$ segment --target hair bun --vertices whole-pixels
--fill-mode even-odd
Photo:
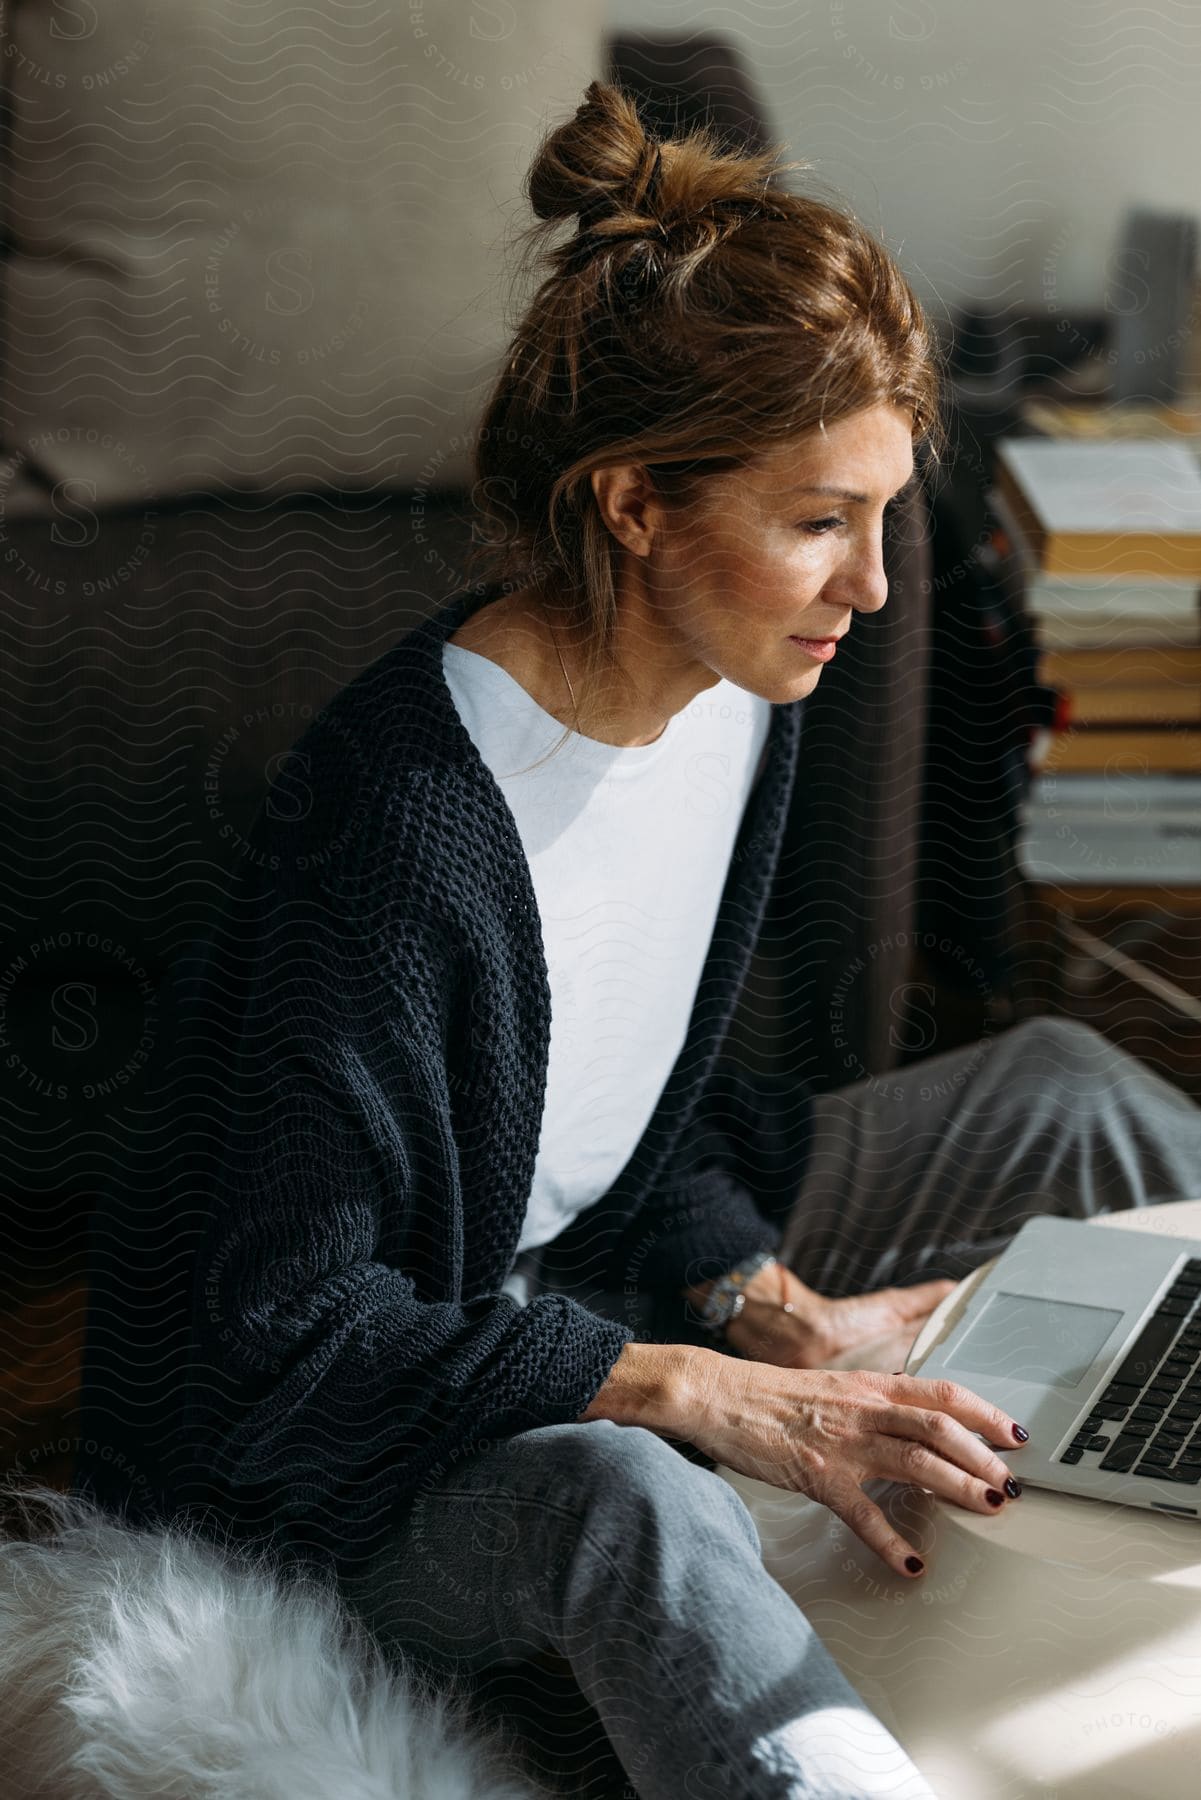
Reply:
[[[618,87],[593,80],[573,118],[548,133],[527,175],[527,192],[534,212],[542,220],[565,219],[577,214],[585,230],[607,217],[643,212],[659,166],[659,144],[646,131],[633,99]]]
[[[537,219],[546,222],[578,217],[581,234],[603,226],[606,238],[657,232],[666,239],[682,226],[697,223],[701,243],[714,241],[727,223],[771,208],[771,190],[785,172],[809,167],[804,163],[781,164],[779,148],[756,151],[731,149],[712,125],[702,125],[685,135],[662,142],[646,128],[632,96],[617,85],[592,81],[574,117],[546,134],[527,174],[526,190]]]

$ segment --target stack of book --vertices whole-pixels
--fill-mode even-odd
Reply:
[[[1112,771],[1102,775],[1035,776],[1025,804],[1017,858],[1023,874],[1032,881],[1062,885],[1111,886],[1157,884],[1193,886],[1201,883],[1201,783],[1194,777],[1176,775],[1158,776],[1135,769],[1118,778]]]
[[[1061,883],[1201,883],[1201,470],[1191,449],[1162,441],[1076,442],[1010,438],[997,445],[996,485],[988,498],[1008,545],[998,573],[1028,614],[1039,647],[1038,680],[1059,694],[1055,729],[1040,734],[1030,753],[1035,776],[1025,804],[1019,862],[1029,880]]]

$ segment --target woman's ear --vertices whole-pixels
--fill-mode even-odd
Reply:
[[[641,557],[650,553],[655,531],[661,522],[663,501],[654,488],[646,469],[641,464],[624,464],[591,471],[590,482],[599,513],[607,528],[624,548]]]

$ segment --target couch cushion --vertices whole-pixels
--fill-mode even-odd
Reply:
[[[36,488],[63,482],[61,501],[140,506],[175,493],[228,486],[278,493],[327,486],[444,489],[469,479],[471,431],[508,337],[506,239],[528,216],[519,190],[540,130],[575,108],[589,80],[604,73],[603,0],[471,0],[352,0],[294,8],[245,7],[240,0],[85,0],[70,8],[13,8],[4,65],[14,108],[10,209],[16,251],[6,264],[9,349],[0,504],[8,515],[43,506]]]

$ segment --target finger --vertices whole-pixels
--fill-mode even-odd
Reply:
[[[882,1434],[919,1443],[979,1482],[1017,1497],[1005,1484],[1013,1482],[1011,1471],[993,1448],[947,1412],[920,1406],[903,1405],[887,1407],[869,1421]]]
[[[1029,1434],[1012,1416],[962,1385],[944,1378],[931,1378],[902,1373],[896,1376],[880,1377],[881,1389],[890,1400],[901,1405],[941,1410],[949,1413],[971,1431],[980,1433],[989,1444],[1011,1449],[1027,1442]]]
[[[859,1487],[839,1484],[833,1487],[827,1495],[815,1495],[861,1539],[891,1570],[907,1579],[914,1579],[922,1573],[924,1565],[914,1546],[895,1530],[879,1507]]]
[[[975,1477],[930,1448],[918,1439],[899,1441],[881,1439],[879,1463],[873,1469],[873,1476],[908,1483],[928,1490],[939,1498],[981,1513],[996,1513],[1003,1509],[1008,1495],[1003,1480],[1012,1480],[1007,1471],[1001,1483]]]
[[[938,1279],[892,1290],[898,1297],[897,1306],[906,1318],[927,1315],[937,1307],[959,1283],[949,1279]]]

